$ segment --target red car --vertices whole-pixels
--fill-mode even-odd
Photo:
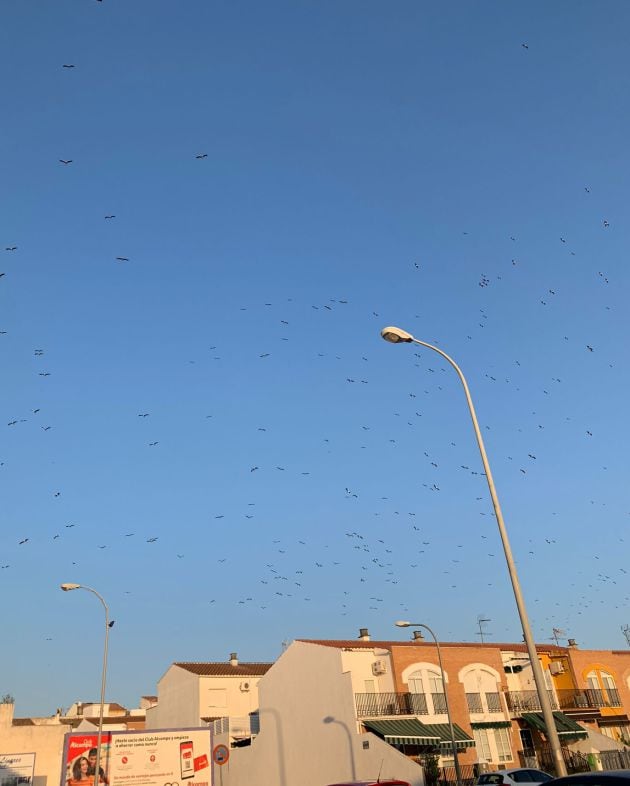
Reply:
[[[411,786],[408,782],[400,780],[394,780],[389,779],[385,780],[378,780],[358,781],[336,784],[332,784],[329,786]]]

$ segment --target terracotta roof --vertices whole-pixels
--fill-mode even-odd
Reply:
[[[149,701],[156,701],[158,700],[158,696],[154,695],[144,695],[140,697]]]
[[[345,640],[327,640],[297,639],[297,641],[342,649],[386,649],[390,650],[395,647],[435,647],[434,641],[429,640],[420,641],[416,640],[399,641],[393,640],[363,640],[359,639]],[[495,649],[506,651],[527,652],[526,645],[522,643],[466,642],[448,642],[440,640],[440,647],[475,648]],[[541,652],[556,652],[563,655],[569,649],[565,647],[561,647],[551,644],[536,644],[537,650]]]
[[[273,663],[248,663],[240,662],[235,667],[228,662],[178,662],[173,664],[190,672],[202,676],[263,676],[271,667]]]

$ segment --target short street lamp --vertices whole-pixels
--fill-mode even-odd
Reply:
[[[407,621],[398,621],[394,624],[399,627],[418,627],[426,629],[432,637],[436,646],[439,666],[440,670],[447,716],[455,770],[457,786],[461,786],[462,782],[459,762],[455,739],[453,724],[451,715],[445,676],[441,654],[440,644],[434,632],[428,625],[421,623],[414,623]]]
[[[75,583],[64,583],[59,586],[64,591],[70,591],[80,589],[85,590],[93,594],[100,600],[105,612],[105,633],[102,672],[100,703],[95,767],[94,776],[94,786],[99,786],[103,720],[105,696],[107,664],[109,628],[110,627],[109,616],[109,610],[102,596],[95,590],[89,587]]]
[[[411,334],[397,327],[390,326],[381,329],[381,337],[391,343],[414,343],[434,351],[446,360],[455,370],[463,386],[470,413],[499,530],[501,540],[527,649],[531,663],[534,680],[550,746],[553,756],[557,776],[563,776],[567,774],[553,713],[542,669],[537,655],[535,643],[521,590],[517,572],[485,448],[468,385],[462,371],[453,359],[439,348],[416,338]]]

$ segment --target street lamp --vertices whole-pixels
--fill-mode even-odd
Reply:
[[[99,786],[102,734],[105,695],[107,664],[108,646],[109,626],[109,610],[102,596],[95,590],[89,587],[76,583],[64,583],[60,585],[61,590],[68,591],[82,589],[92,593],[100,600],[105,612],[105,632],[101,688],[100,705],[95,766],[94,777],[94,786]]]
[[[567,774],[551,705],[541,666],[538,657],[509,541],[477,418],[467,383],[462,371],[453,359],[439,348],[415,338],[412,334],[397,327],[389,326],[381,330],[382,338],[391,343],[414,343],[435,351],[454,368],[463,386],[471,417],[497,522],[526,645],[531,662],[533,675],[550,745],[555,763],[556,775],[561,777]]]
[[[439,666],[440,670],[449,728],[456,778],[457,786],[461,786],[462,781],[460,768],[454,733],[453,723],[451,715],[445,676],[441,654],[440,645],[435,633],[428,625],[421,623],[414,623],[407,621],[398,621],[394,624],[399,627],[418,627],[423,628],[428,631],[434,640],[436,646]]]

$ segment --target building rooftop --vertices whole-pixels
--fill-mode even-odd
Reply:
[[[252,663],[238,662],[235,666],[228,662],[177,662],[173,664],[190,672],[202,676],[263,676],[271,667],[273,663]]]

